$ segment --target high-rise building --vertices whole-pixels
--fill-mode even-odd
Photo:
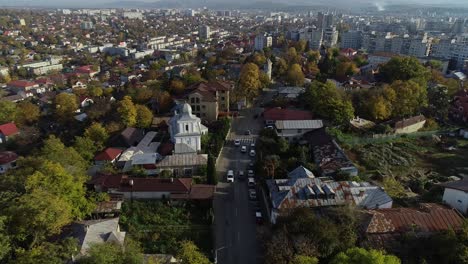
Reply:
[[[94,28],[94,26],[93,22],[89,21],[85,21],[81,22],[81,26],[80,24],[81,29],[85,30],[89,30]]]
[[[340,47],[344,49],[347,48],[351,48],[357,50],[361,48],[362,42],[362,31],[351,30],[341,34],[341,42]]]
[[[307,41],[309,44],[309,48],[315,50],[319,50],[321,47],[323,39],[323,30],[314,28],[304,28],[306,29],[301,30],[299,34],[299,39]]]
[[[334,17],[332,13],[329,13],[325,14],[321,12],[319,12],[317,18],[317,28],[321,29],[325,29],[329,27],[333,26],[334,22]]]
[[[338,38],[338,32],[336,29],[336,27],[330,27],[326,29],[323,34],[323,45],[326,47],[335,47],[337,46]]]
[[[201,27],[200,25],[199,32],[199,37],[202,39],[209,39],[211,35],[210,27],[206,25],[202,25]]]
[[[256,36],[254,42],[254,49],[258,51],[262,50],[267,47],[271,47],[272,45],[272,37],[266,34],[260,34]]]
[[[459,18],[455,21],[453,28],[453,33],[457,34],[461,34],[465,33],[465,19]]]

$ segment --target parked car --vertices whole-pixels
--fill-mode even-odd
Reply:
[[[241,148],[241,152],[244,153],[248,152],[247,151],[247,147],[246,146],[242,146]]]
[[[245,135],[251,135],[251,131],[250,130],[246,130],[245,133]]]
[[[254,171],[252,170],[248,170],[248,174],[247,172],[248,177],[254,177]]]
[[[253,200],[257,200],[257,195],[255,189],[249,189],[249,199]]]
[[[262,214],[260,210],[256,210],[255,212],[256,222],[258,224],[263,224],[263,219]]]
[[[254,166],[254,162],[250,162],[249,165],[250,168],[253,168]]]
[[[266,129],[273,129],[273,126],[269,125],[264,128]]]
[[[250,148],[253,149],[255,148],[255,142],[253,142],[250,144]]]
[[[227,180],[228,184],[229,182],[233,183],[234,181],[234,171],[232,170],[228,170],[227,175]]]
[[[257,154],[256,153],[254,149],[251,149],[249,153],[250,156],[253,157]]]
[[[234,141],[234,145],[236,146],[240,146],[241,143],[239,139],[235,139]]]
[[[248,180],[248,187],[254,188],[255,186],[255,179],[253,177],[249,177]]]
[[[238,176],[239,180],[245,180],[245,175],[244,170],[243,172],[242,170],[238,172]]]

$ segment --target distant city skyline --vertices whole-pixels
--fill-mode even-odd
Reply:
[[[161,3],[173,3],[182,7],[197,7],[205,5],[209,6],[214,4],[221,5],[224,3],[232,5],[232,1],[226,0],[175,0],[171,1],[163,0],[83,0],[78,2],[73,0],[22,0],[16,1],[4,0],[0,0],[0,6],[12,6],[19,7],[23,6],[66,7],[115,7],[121,5],[130,6],[135,2],[135,8],[155,5],[156,6]],[[460,6],[468,8],[468,1],[464,0],[450,0],[442,2],[435,0],[386,0],[382,1],[362,0],[349,1],[345,0],[320,0],[316,1],[298,0],[287,1],[279,0],[260,0],[256,1],[246,0],[240,0],[235,2],[240,5],[251,4],[258,2],[270,2],[278,4],[291,5],[308,5],[313,6],[317,5],[324,6],[335,6],[339,4],[344,7],[355,6],[359,7],[374,6],[380,10],[384,10],[386,6],[396,4],[410,4],[442,6]]]

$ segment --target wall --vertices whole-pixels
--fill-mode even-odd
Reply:
[[[127,199],[162,199],[163,196],[167,198],[171,197],[169,192],[126,192],[122,194],[124,194],[124,198]]]
[[[461,213],[465,214],[467,213],[468,205],[468,193],[458,190],[447,188],[446,187],[444,193],[443,197],[443,201],[448,204],[452,207],[460,211]]]
[[[396,129],[395,132],[395,134],[399,134],[412,133],[416,132],[423,127],[426,122],[425,119],[424,121],[399,129]]]
[[[276,131],[278,135],[278,136],[282,137],[285,139],[289,142],[293,142],[295,138],[297,140],[298,140],[306,133],[315,129],[303,129],[299,130],[302,132],[298,132],[298,129],[282,129],[280,133],[278,130]]]

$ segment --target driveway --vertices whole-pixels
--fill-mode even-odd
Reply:
[[[221,154],[217,164],[217,171],[220,182],[217,187],[214,199],[215,227],[215,249],[217,249],[217,263],[226,264],[254,264],[259,263],[254,205],[248,198],[248,190],[246,181],[239,181],[237,177],[239,170],[247,171],[250,162],[253,160],[248,153],[240,153],[240,147],[233,146],[233,139],[241,139],[241,145],[246,145],[249,152],[250,148],[250,143],[254,142],[262,126],[259,120],[254,119],[254,115],[259,114],[262,109],[256,108],[250,108],[240,111],[239,117],[233,118],[231,133]],[[226,172],[230,169],[234,170],[236,177],[234,183],[226,183]],[[244,135],[246,130],[250,130],[252,135]]]

